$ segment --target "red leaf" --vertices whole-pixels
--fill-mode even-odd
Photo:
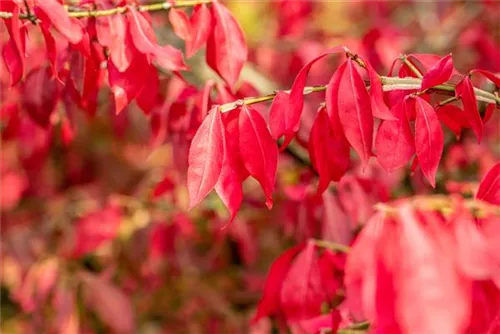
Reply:
[[[461,98],[467,118],[479,142],[481,141],[483,132],[483,123],[480,116],[477,105],[477,102],[473,86],[471,80],[467,75],[459,83],[456,87],[456,96]]]
[[[10,36],[9,40],[3,48],[2,54],[6,65],[10,73],[10,85],[12,86],[19,82],[24,74],[25,64],[24,66],[25,51],[24,36],[25,30],[21,24],[21,20],[19,19],[20,9],[18,5],[12,1],[0,1],[0,8],[4,11],[12,12],[13,17],[4,21]]]
[[[451,77],[453,70],[453,63],[452,58],[450,54],[440,59],[433,67],[431,67],[423,77],[421,87],[421,91],[441,84],[447,81]]]
[[[463,128],[468,128],[469,126],[467,118],[465,112],[457,106],[448,104],[438,108],[436,110],[437,115],[440,121],[444,124],[456,135],[457,139],[460,137]]]
[[[126,14],[129,20],[130,31],[134,44],[141,53],[148,54],[153,56],[157,64],[167,70],[174,71],[186,70],[188,69],[184,62],[180,51],[169,45],[161,47],[157,43],[155,34],[150,24],[142,14],[138,12],[134,7],[130,6]]]
[[[395,120],[397,116],[393,114],[392,109],[389,109],[384,101],[382,85],[379,75],[368,61],[364,60],[364,61],[369,78],[370,82],[370,90],[371,104],[373,116],[385,120]]]
[[[76,224],[76,236],[75,247],[73,252],[73,256],[78,257],[95,250],[105,242],[115,238],[121,221],[121,216],[119,208],[109,207],[99,211],[93,212],[80,219]]]
[[[500,205],[500,162],[491,168],[483,178],[480,183],[478,191],[475,198],[494,204]]]
[[[93,310],[100,319],[115,332],[120,333],[130,333],[134,331],[135,327],[135,319],[133,306],[128,296],[120,289],[116,286],[102,278],[87,272],[80,272],[80,276],[84,284],[83,289],[83,297],[86,304],[89,308]]]
[[[24,108],[35,122],[41,126],[47,128],[50,123],[50,117],[55,108],[60,96],[63,87],[55,79],[51,79],[51,70],[48,68],[37,68],[28,74],[23,86],[22,103]]]
[[[120,72],[111,59],[108,62],[109,83],[115,99],[115,104],[116,114],[120,113],[139,93],[143,87],[147,78],[144,74],[149,72],[151,64],[149,64],[146,56],[139,53],[137,53],[132,59],[130,66],[124,72]]]
[[[57,77],[58,73],[57,74],[56,63],[57,52],[56,43],[54,38],[52,35],[49,30],[50,24],[50,22],[41,22],[40,24],[42,35],[43,35],[47,51],[47,56],[49,60],[51,67],[53,76]]]
[[[215,188],[217,193],[229,211],[231,216],[229,223],[233,221],[240,207],[243,198],[242,187],[242,181],[246,178],[247,174],[240,155],[239,146],[239,110],[233,110],[223,116],[223,122],[225,126],[224,160],[222,168],[221,174]]]
[[[168,14],[169,20],[171,24],[175,34],[184,41],[188,41],[192,36],[191,25],[189,19],[187,15],[184,11],[176,9],[177,8],[171,8]]]
[[[282,286],[292,264],[294,258],[304,247],[303,243],[286,251],[277,258],[273,263],[270,268],[267,278],[262,298],[258,305],[256,314],[251,321],[255,323],[264,317],[278,314],[280,310],[280,298]]]
[[[316,317],[304,320],[299,321],[298,324],[300,331],[291,331],[295,334],[308,334],[315,333],[313,334],[330,333],[336,333],[341,320],[341,316],[338,310],[333,310],[331,313],[320,315]]]
[[[248,50],[242,30],[228,9],[218,2],[213,2],[211,7],[213,19],[213,30],[211,34],[207,45],[206,58],[208,65],[218,73],[231,88],[234,88],[244,64],[247,60]]]
[[[156,107],[158,103],[159,85],[159,81],[157,69],[153,66],[149,66],[148,72],[145,76],[145,73],[140,73],[145,77],[144,81],[145,83],[140,91],[136,97],[137,104],[146,114],[150,114],[151,111]]]
[[[189,163],[187,179],[190,202],[189,208],[193,207],[205,198],[217,182],[221,173],[224,156],[224,130],[220,112],[215,105],[206,117],[198,129],[192,141],[189,151]]]
[[[318,56],[305,65],[298,73],[293,83],[289,96],[289,108],[273,108],[270,112],[270,118],[274,124],[273,129],[274,129],[273,134],[277,139],[284,135],[286,136],[285,141],[282,146],[282,148],[286,147],[293,138],[294,133],[297,131],[300,124],[300,120],[304,104],[304,90],[306,83],[308,74],[312,66],[319,60],[330,54],[342,52],[346,52],[347,48],[343,46],[339,46],[331,49]]]
[[[364,166],[366,166],[372,153],[373,127],[373,118],[371,110],[371,102],[363,80],[354,66],[354,61],[349,59],[345,70],[340,81],[339,90],[339,96],[343,97],[338,99],[338,108],[339,118],[346,137],[349,142],[360,157]]]
[[[469,72],[472,74],[474,73],[478,73],[485,77],[494,83],[495,85],[496,86],[500,88],[500,77],[489,71],[480,69],[475,69]]]
[[[325,98],[327,112],[329,116],[332,127],[334,131],[340,133],[344,136],[342,126],[340,122],[338,110],[338,103],[339,93],[340,81],[344,73],[347,66],[347,62],[345,62],[340,66],[339,66],[332,76],[327,86]]]
[[[191,38],[186,41],[186,57],[191,58],[207,41],[209,37],[212,32],[212,16],[210,11],[204,3],[195,7],[193,11],[192,15],[190,19],[191,31]]]
[[[35,13],[42,21],[46,20],[50,21],[59,32],[64,36],[73,44],[77,44],[81,40],[83,36],[83,32],[80,26],[76,24],[73,24],[69,17],[67,12],[61,3],[55,0],[37,0],[35,8]]]
[[[285,122],[286,118],[284,114],[289,107],[289,94],[283,91],[278,91],[272,102],[271,106],[269,110],[269,124],[272,136],[276,141],[283,134],[283,130],[286,126]]]
[[[315,252],[316,245],[312,241],[307,243],[305,248],[297,255],[288,271],[281,290],[281,307],[287,320],[292,322],[317,316],[321,314],[321,305],[324,300],[324,294],[322,285],[318,262]]]
[[[309,142],[309,153],[313,166],[318,172],[319,176],[318,193],[323,193],[327,188],[331,181],[338,181],[345,173],[349,167],[350,159],[349,153],[350,149],[349,145],[342,134],[335,134],[331,127],[328,115],[324,107],[319,109],[314,123],[312,127]]]
[[[416,152],[423,174],[433,187],[435,187],[435,178],[443,150],[444,146],[444,135],[438,118],[434,110],[430,104],[420,97],[416,97],[415,105],[416,109],[415,136],[415,142]]]
[[[395,274],[395,290],[397,294],[396,307],[398,320],[405,332],[426,333],[461,333],[468,324],[470,312],[470,293],[464,285],[460,276],[456,271],[455,265],[441,248],[437,240],[430,235],[424,228],[424,224],[418,221],[416,216],[408,204],[400,209],[398,222],[401,228],[399,236],[400,253],[405,255],[400,258],[399,265]]]
[[[413,137],[406,114],[406,108],[412,101],[405,99],[397,104],[392,108],[393,112],[392,113],[398,117],[398,120],[384,120],[380,125],[376,137],[375,144],[377,155],[377,160],[384,169],[390,173],[397,169],[406,166],[415,152],[415,145]]]
[[[278,158],[278,148],[268,129],[264,118],[256,111],[244,105],[241,109],[239,120],[239,143],[240,153],[245,167],[248,171],[260,184],[266,196],[266,204],[270,209],[272,206],[272,194],[276,178]]]

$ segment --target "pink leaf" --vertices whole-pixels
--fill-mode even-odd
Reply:
[[[348,168],[350,163],[350,158],[349,153],[350,149],[349,145],[342,134],[335,134],[331,127],[328,115],[324,107],[319,109],[311,131],[309,142],[309,153],[313,166],[318,172],[319,176],[318,193],[323,193],[327,188],[331,181],[338,181],[344,175]]]
[[[211,8],[213,19],[213,30],[207,45],[206,58],[208,65],[218,73],[231,88],[234,88],[238,79],[243,66],[247,59],[248,54],[248,50],[242,30],[228,9],[218,2],[213,2]]]
[[[242,159],[245,167],[248,171],[260,184],[266,196],[266,204],[270,209],[272,206],[272,194],[276,178],[278,158],[278,148],[268,129],[264,118],[256,111],[244,105],[241,109],[239,120],[239,146]]]
[[[471,80],[467,75],[459,83],[456,87],[456,96],[461,98],[468,121],[476,136],[479,142],[481,141],[483,132],[483,123],[480,116],[477,105],[477,102],[473,86]]]
[[[354,61],[350,59],[347,62],[347,66],[340,81],[339,90],[338,108],[339,118],[346,137],[349,142],[360,157],[364,166],[366,166],[372,153],[373,127],[373,118],[371,110],[371,102],[363,80],[354,66]]]
[[[108,47],[110,52],[109,56],[118,71],[123,72],[129,67],[133,60],[132,58],[135,52],[135,48],[128,33],[127,21],[126,21],[124,16],[120,15],[113,15],[109,16],[96,17],[96,32],[97,38],[100,44]]]
[[[321,279],[318,262],[315,252],[316,245],[311,240],[306,246],[296,257],[285,278],[281,291],[281,306],[287,321],[295,321],[309,318],[317,316],[321,314],[321,305],[324,300],[323,288],[321,285]]]
[[[492,167],[483,178],[480,183],[478,191],[475,198],[494,204],[500,205],[500,162]]]
[[[185,65],[180,51],[169,45],[161,47],[157,43],[155,34],[150,24],[142,14],[138,12],[134,7],[130,6],[126,14],[130,23],[130,31],[134,44],[141,53],[152,55],[158,65],[167,70],[174,71],[186,70],[187,66]]]
[[[171,24],[175,34],[184,41],[188,41],[190,39],[192,34],[190,21],[187,15],[184,11],[175,8],[171,8],[168,14],[169,20]]]
[[[416,152],[423,174],[433,187],[435,187],[435,178],[443,150],[444,146],[444,137],[441,125],[435,112],[431,105],[420,97],[416,97],[415,106],[416,113],[415,132],[415,142]]]
[[[188,184],[188,188],[191,208],[204,199],[216,184],[221,173],[224,156],[224,130],[220,112],[215,105],[206,117],[198,129],[192,141],[189,151]]]
[[[77,44],[81,40],[83,36],[83,32],[80,26],[72,23],[69,17],[67,12],[61,3],[55,0],[37,0],[36,3],[35,12],[38,17],[42,20],[49,20],[59,32],[69,40],[73,44]]]
[[[411,101],[406,99],[396,104],[392,109],[392,113],[398,117],[398,120],[386,120],[381,123],[378,129],[376,137],[375,144],[377,155],[377,160],[384,169],[390,173],[397,169],[406,166],[415,152],[415,145],[413,136],[406,115],[406,108]]]
[[[453,63],[452,59],[451,54],[442,58],[432,67],[425,74],[422,80],[421,89],[422,90],[428,89],[441,84],[447,81],[451,77],[453,70]]]
[[[99,277],[87,272],[80,272],[80,276],[84,284],[83,291],[84,300],[88,307],[92,309],[96,314],[113,332],[122,333],[130,333],[134,331],[135,327],[135,319],[133,306],[128,296],[120,289],[103,278]]]
[[[190,19],[192,37],[186,41],[186,57],[191,58],[207,41],[212,32],[213,27],[212,22],[212,15],[210,10],[204,3],[195,7],[193,11],[192,15]]]

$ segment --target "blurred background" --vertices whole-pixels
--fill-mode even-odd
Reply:
[[[120,114],[115,116],[112,95],[105,79],[99,94],[95,118],[89,119],[71,101],[51,99],[51,83],[32,82],[27,91],[8,88],[9,78],[4,62],[0,65],[2,133],[0,167],[1,197],[1,333],[191,333],[274,333],[275,325],[269,318],[252,325],[250,321],[263,290],[266,275],[273,260],[287,248],[311,237],[348,244],[371,214],[374,203],[417,192],[430,192],[419,171],[412,173],[409,167],[389,175],[374,163],[363,173],[355,163],[349,173],[329,191],[320,196],[315,193],[315,175],[305,156],[307,140],[317,107],[325,98],[320,94],[307,96],[302,124],[292,152],[283,152],[280,157],[274,208],[269,211],[264,204],[264,197],[256,182],[248,179],[244,185],[244,202],[236,220],[224,230],[230,216],[215,193],[189,212],[186,184],[187,152],[195,129],[190,126],[189,115],[197,108],[199,92],[207,80],[215,80],[223,91],[222,81],[208,68],[202,51],[188,61],[191,71],[183,73],[185,80],[168,73],[160,74],[159,93],[153,112],[147,116],[133,103]],[[475,67],[500,72],[500,9],[498,1],[283,1],[224,1],[243,29],[250,49],[249,60],[242,73],[240,87],[234,96],[213,96],[213,101],[265,94],[277,89],[288,89],[302,65],[330,47],[343,44],[368,59],[380,74],[386,75],[400,55],[414,53],[445,55],[452,52],[455,66],[462,74]],[[447,129],[445,154],[438,174],[438,191],[472,193],[471,183],[500,158],[499,116],[496,112],[485,126],[486,137],[479,146],[467,131],[457,141],[454,133]],[[60,112],[54,114],[49,132],[25,116],[30,106],[24,99],[34,91],[48,103],[53,100],[57,109],[73,115],[69,123]],[[170,44],[182,49],[184,43],[174,35],[166,11],[152,14],[153,23],[161,45]],[[315,65],[310,72],[308,85],[327,84],[339,61],[333,57]],[[28,30],[32,54],[46,52],[39,31]],[[1,22],[1,41],[9,37]],[[269,104],[255,107],[265,115]],[[479,82],[482,88],[489,89],[488,83]]]

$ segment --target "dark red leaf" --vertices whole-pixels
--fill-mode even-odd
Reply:
[[[377,160],[384,169],[390,173],[397,169],[406,166],[415,152],[415,143],[406,114],[406,108],[408,104],[413,102],[406,99],[392,107],[392,112],[399,119],[395,120],[388,120],[382,121],[378,129],[375,141],[375,146],[377,154]]]
[[[231,88],[234,88],[238,79],[243,66],[247,59],[248,54],[248,50],[242,30],[228,9],[218,2],[213,2],[211,8],[213,20],[213,29],[208,42],[207,47],[206,56],[207,64],[218,73]],[[201,35],[205,31],[200,31]]]
[[[248,171],[260,184],[266,196],[266,204],[270,209],[272,206],[272,194],[276,179],[278,156],[278,148],[268,129],[264,118],[256,111],[244,105],[241,109],[239,120],[239,143],[240,153],[245,167]]]
[[[311,130],[308,149],[312,164],[318,172],[319,176],[318,193],[323,193],[327,188],[331,181],[338,181],[345,173],[349,167],[350,159],[350,149],[349,145],[342,134],[335,134],[331,126],[328,116],[324,107],[321,107],[318,111],[315,121]]]
[[[273,263],[270,268],[267,278],[262,298],[259,303],[257,308],[257,312],[251,321],[256,322],[262,318],[273,315],[277,315],[280,311],[280,299],[282,286],[292,264],[292,262],[296,255],[304,248],[304,244],[301,244],[286,251],[277,258]]]
[[[19,82],[24,75],[25,65],[25,45],[24,41],[25,31],[21,24],[21,20],[19,19],[20,9],[18,5],[12,1],[1,1],[0,4],[2,10],[12,12],[13,16],[12,18],[4,21],[10,36],[9,40],[3,48],[2,54],[6,65],[10,73],[10,85],[12,86]]]
[[[153,66],[149,66],[147,74],[141,73],[145,77],[144,82],[146,82],[136,97],[136,101],[138,105],[146,114],[150,114],[151,111],[158,105],[159,89],[159,81],[157,68]]]
[[[451,54],[442,58],[435,64],[426,72],[422,80],[421,89],[424,90],[441,84],[447,81],[451,77],[453,70],[453,62]]]
[[[479,142],[481,141],[483,132],[483,123],[478,110],[476,97],[473,86],[471,80],[468,76],[465,76],[459,83],[456,88],[456,96],[461,98],[464,108],[464,110],[470,125],[474,132]]]
[[[465,112],[457,106],[448,104],[438,108],[436,110],[437,115],[440,121],[445,125],[456,135],[457,139],[460,137],[462,129],[469,127],[468,121]]]
[[[354,66],[354,61],[349,59],[339,85],[338,112],[340,121],[345,135],[351,145],[361,158],[363,166],[367,165],[368,161],[372,154],[373,126],[373,118],[371,110],[371,101],[363,80]]]
[[[189,165],[187,178],[190,203],[189,207],[192,208],[206,197],[216,184],[221,173],[224,156],[224,129],[220,112],[215,105],[205,118],[196,133],[191,143],[189,151]]]
[[[444,146],[444,137],[442,129],[436,113],[430,104],[420,97],[416,97],[415,106],[416,113],[415,132],[415,147],[420,166],[424,175],[433,187],[435,187],[435,178],[443,150]]]
[[[500,205],[500,162],[492,167],[483,178],[480,183],[478,191],[475,198],[483,200],[490,203]]]

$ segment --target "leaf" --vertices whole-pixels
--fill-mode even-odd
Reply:
[[[211,8],[213,20],[213,29],[207,44],[206,59],[208,65],[218,73],[221,77],[233,90],[235,86],[248,55],[248,50],[242,30],[228,9],[218,2],[213,2]]]
[[[132,58],[136,51],[128,31],[127,22],[123,15],[111,15],[107,16],[96,17],[96,35],[100,44],[109,48],[109,56],[118,71],[123,72],[129,67],[133,60]]]
[[[327,55],[342,52],[346,52],[347,48],[343,46],[339,46],[328,50],[306,64],[298,73],[292,85],[289,96],[289,108],[273,108],[270,112],[270,120],[274,123],[273,128],[273,134],[275,138],[279,138],[285,134],[285,140],[281,148],[285,148],[291,141],[300,124],[300,120],[304,104],[304,90],[306,83],[308,74],[312,66],[319,60],[323,58]]]
[[[470,71],[471,74],[476,73],[477,73],[485,77],[495,84],[495,86],[500,88],[500,77],[489,71],[480,69],[474,69]]]
[[[384,101],[382,84],[380,78],[378,74],[369,62],[363,59],[369,77],[370,83],[370,92],[371,104],[373,116],[385,120],[395,120],[397,116],[393,114],[392,109],[389,109]]]
[[[144,74],[149,72],[151,65],[149,64],[146,56],[137,52],[136,55],[132,58],[132,62],[124,72],[120,72],[118,68],[114,64],[112,58],[108,62],[108,72],[109,84],[113,93],[115,101],[115,110],[117,115],[136,97],[144,86],[147,78]]]
[[[73,44],[77,44],[81,40],[83,36],[83,32],[80,26],[76,24],[73,24],[69,17],[67,12],[61,3],[55,0],[37,0],[34,10],[37,17],[43,21],[46,20],[50,21],[55,28]]]
[[[77,221],[75,229],[76,239],[74,245],[73,256],[78,257],[94,251],[104,243],[113,239],[116,237],[121,221],[121,213],[119,209],[114,207],[109,207],[90,213]]]
[[[60,283],[55,290],[52,302],[53,306],[56,311],[54,322],[58,332],[64,334],[74,334],[80,332],[78,309],[75,294],[75,290],[71,289]]]
[[[331,181],[339,181],[349,167],[350,161],[349,153],[350,149],[349,145],[342,134],[335,134],[331,128],[329,119],[324,106],[318,110],[316,118],[312,127],[309,142],[309,153],[313,166],[318,172],[319,176],[318,193],[323,193],[327,188]]]
[[[283,91],[278,91],[275,96],[269,110],[269,124],[272,136],[276,141],[280,138],[283,133],[282,132],[285,127],[285,118],[284,114],[289,107],[289,94]]]
[[[207,41],[212,32],[213,27],[212,22],[212,15],[210,9],[204,4],[195,6],[192,15],[190,19],[191,31],[192,35],[190,39],[186,43],[186,57],[191,58]]]
[[[132,333],[136,327],[135,322],[134,309],[130,299],[121,289],[111,283],[106,281],[104,278],[98,277],[88,272],[80,272],[79,275],[84,284],[83,289],[83,298],[87,307],[93,310],[96,314],[113,332],[120,333]]]
[[[323,288],[321,285],[321,279],[318,262],[315,252],[316,247],[313,241],[309,241],[301,252],[295,258],[283,282],[281,293],[281,307],[287,320],[291,322],[317,316],[321,314],[321,305],[324,300]]]
[[[481,181],[479,187],[476,198],[493,204],[500,205],[500,162],[492,167],[486,174]]]
[[[347,66],[347,62],[345,62],[339,66],[332,76],[328,84],[325,97],[326,109],[329,116],[333,131],[337,133],[341,133],[345,137],[342,126],[340,122],[338,110],[338,103],[339,93],[340,81],[344,73]]]
[[[421,90],[428,89],[441,84],[449,80],[453,72],[453,63],[452,58],[450,54],[441,59],[428,70],[423,77],[421,86]]]
[[[22,102],[23,108],[27,111],[29,115],[36,123],[45,128],[49,127],[50,123],[50,118],[57,104],[61,94],[62,87],[56,79],[51,79],[51,70],[48,68],[34,68],[27,76],[22,88]]]
[[[144,81],[145,83],[139,93],[137,94],[136,99],[137,105],[143,110],[146,115],[150,114],[153,109],[158,105],[159,101],[158,99],[159,95],[159,81],[157,69],[153,66],[149,66],[147,74],[142,73],[145,77]]]
[[[7,20],[3,20],[9,33],[9,40],[3,47],[2,53],[6,66],[10,73],[10,85],[13,86],[21,80],[24,74],[25,66],[25,45],[24,40],[25,34],[25,30],[22,26],[20,18],[19,20],[20,9],[18,5],[12,1],[0,1],[0,10],[5,11],[12,12],[13,17]]]
[[[262,298],[258,303],[256,315],[252,318],[252,322],[254,323],[258,322],[261,318],[269,316],[276,315],[280,312],[280,298],[282,286],[292,264],[294,257],[304,248],[304,244],[299,245],[287,250],[276,259],[271,266],[267,277]]]
[[[266,204],[270,209],[272,206],[272,194],[276,178],[278,158],[278,148],[268,129],[264,118],[256,111],[244,105],[241,109],[239,120],[239,147],[244,166],[248,171],[260,184],[266,196]]]
[[[127,12],[127,16],[129,21],[130,32],[134,43],[137,49],[142,53],[152,55],[159,66],[170,71],[174,71],[187,70],[188,68],[183,61],[182,54],[180,51],[169,45],[161,47],[157,43],[155,34],[150,24],[142,14],[138,12],[132,5]]]
[[[363,166],[366,166],[372,153],[373,127],[373,118],[371,110],[371,102],[363,80],[354,66],[354,61],[349,59],[345,70],[340,80],[339,88],[338,109],[339,118],[346,137],[348,141],[361,158]]]
[[[411,158],[415,152],[415,143],[406,114],[406,109],[409,103],[414,103],[406,98],[397,104],[392,108],[392,112],[399,119],[395,120],[386,120],[382,121],[378,129],[375,141],[375,147],[377,154],[377,159],[380,164],[387,172],[391,173],[396,170],[407,165]]]
[[[455,135],[458,139],[460,137],[462,129],[469,127],[468,120],[464,111],[457,106],[448,104],[438,108],[436,110],[437,115],[440,121],[450,129]]]
[[[461,98],[468,121],[476,136],[478,140],[478,144],[481,141],[483,133],[483,123],[481,119],[477,105],[477,102],[473,86],[471,80],[468,76],[465,76],[457,85],[455,90],[456,96]]]
[[[437,240],[424,229],[424,222],[420,222],[408,204],[399,209],[398,221],[400,225],[400,251],[402,255],[395,276],[395,290],[397,294],[396,306],[398,321],[405,332],[424,333],[461,333],[468,324],[470,312],[470,295],[454,265],[447,255],[440,247]]]
[[[433,187],[435,187],[435,178],[443,150],[444,146],[444,135],[438,118],[434,110],[430,104],[420,97],[416,97],[415,102],[416,117],[415,128],[415,142],[416,152],[420,166],[424,175]]]
[[[192,33],[189,18],[185,12],[181,10],[174,8],[170,8],[168,15],[171,24],[174,32],[178,37],[185,41],[191,40]]]
[[[205,198],[216,184],[221,173],[224,156],[224,130],[220,113],[218,106],[214,106],[205,118],[196,133],[193,139],[189,150],[187,179],[190,203],[189,207],[192,208]]]
[[[228,225],[233,221],[241,205],[243,198],[242,183],[245,178],[247,173],[243,165],[239,149],[239,110],[234,110],[224,114],[223,118],[224,128],[225,126],[224,160],[219,178],[215,187],[217,193],[230,213],[230,218]]]

